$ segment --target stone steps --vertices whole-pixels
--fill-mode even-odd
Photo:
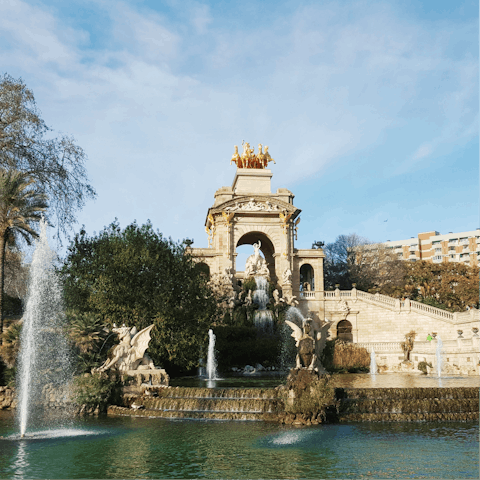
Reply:
[[[277,391],[274,389],[248,389],[226,388],[222,389],[208,388],[182,387],[169,387],[165,388],[150,388],[149,391],[155,393],[158,397],[167,398],[213,398],[236,399],[265,399],[265,400],[277,398]]]
[[[148,417],[204,419],[233,420],[266,420],[274,416],[279,404],[277,397],[277,391],[273,389],[220,389],[175,387],[149,389],[148,395],[124,395],[122,406],[110,406],[107,414],[114,415],[126,415]],[[140,405],[140,409],[131,408]]]
[[[108,415],[130,416],[143,417],[152,417],[176,419],[200,419],[223,420],[259,421],[268,420],[271,414],[260,412],[244,412],[222,411],[206,411],[184,410],[168,410],[146,409],[141,409],[133,410],[127,407],[114,406],[110,406],[107,411]]]
[[[336,395],[340,402],[339,415],[339,422],[357,421],[456,421],[479,420],[479,388],[422,388],[400,389],[371,389],[336,389]]]
[[[366,413],[344,414],[339,417],[339,422],[408,422],[431,421],[451,421],[453,422],[476,421],[480,420],[478,411],[474,412],[427,413]]]

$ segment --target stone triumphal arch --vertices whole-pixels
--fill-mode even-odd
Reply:
[[[401,300],[382,295],[363,292],[354,288],[348,291],[324,291],[323,270],[324,253],[322,249],[297,249],[295,245],[300,219],[301,210],[294,206],[294,194],[286,188],[279,188],[274,194],[271,190],[272,171],[266,167],[272,159],[266,146],[263,153],[261,144],[256,155],[247,142],[240,156],[236,147],[231,162],[237,165],[232,185],[219,188],[215,193],[215,199],[206,216],[205,227],[208,238],[208,248],[192,248],[188,249],[204,273],[235,289],[249,276],[259,274],[269,278],[278,290],[276,301],[280,292],[286,304],[298,306],[304,315],[312,316],[314,330],[322,332],[322,339],[337,337],[345,341],[356,343],[377,354],[377,364],[386,369],[399,370],[399,359],[403,359],[402,343],[406,332],[413,330],[418,334],[412,356],[415,365],[422,361],[436,363],[435,342],[421,341],[431,331],[443,339],[447,372],[480,374],[480,311],[472,308],[467,312],[453,313],[407,299]],[[252,245],[254,252],[247,261],[247,265],[238,265],[236,248],[248,244]]]
[[[242,155],[238,154],[237,146],[231,162],[237,165],[232,185],[219,188],[214,194],[215,199],[206,216],[205,227],[208,238],[208,248],[191,248],[190,252],[198,261],[208,265],[210,274],[231,278],[233,284],[238,285],[245,280],[245,265],[237,265],[237,247],[248,244],[252,245],[257,244],[267,263],[270,281],[280,288],[287,297],[296,296],[304,310],[309,311],[318,318],[323,318],[323,295],[315,294],[323,291],[323,263],[324,255],[322,249],[296,249],[295,244],[299,226],[301,210],[294,206],[292,192],[285,188],[279,188],[274,194],[271,190],[272,171],[267,168],[269,162],[273,161],[266,146],[263,153],[261,144],[257,154],[245,143]]]

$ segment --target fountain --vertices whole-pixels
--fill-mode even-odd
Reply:
[[[208,333],[209,335],[209,342],[207,358],[207,376],[209,381],[217,380],[217,365],[215,357],[215,343],[216,337],[211,328]]]
[[[255,312],[254,321],[255,326],[260,329],[265,330],[270,330],[273,326],[273,316],[271,311],[266,308],[269,301],[268,288],[269,283],[265,277],[259,276],[255,276],[256,288],[253,296],[253,300],[260,308]]]
[[[370,364],[370,374],[372,375],[376,375],[377,371],[376,359],[374,350],[373,347],[370,355],[371,359]]]
[[[19,365],[17,375],[17,384],[19,388],[18,419],[20,430],[20,436],[24,436],[34,417],[36,422],[40,418],[45,402],[51,401],[54,396],[56,406],[68,402],[68,386],[73,374],[72,365],[68,345],[63,333],[64,320],[61,289],[54,268],[56,253],[49,248],[46,230],[47,226],[44,219],[40,223],[40,236],[35,249],[30,269],[30,275],[27,299],[20,341]]]
[[[442,368],[442,351],[443,343],[440,337],[441,336],[437,336],[436,355],[436,361],[437,377],[441,378]]]

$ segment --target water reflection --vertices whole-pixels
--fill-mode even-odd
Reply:
[[[359,478],[363,477],[382,478],[478,478],[478,422],[455,423],[364,423],[329,425],[301,428],[261,422],[176,421],[154,418],[108,417],[104,418],[89,418],[78,422],[76,428],[88,432],[103,432],[103,434],[48,438],[27,441],[0,439],[0,478]],[[0,414],[0,435],[11,434],[11,430]]]
[[[13,478],[25,478],[25,472],[28,466],[26,454],[26,442],[21,440],[18,444],[17,456],[13,466],[14,472]]]
[[[480,387],[480,376],[475,376],[461,377],[457,376],[445,377],[438,377],[435,375],[411,374],[405,373],[387,373],[378,375],[362,374],[348,374],[336,375],[332,378],[334,387],[351,388],[429,388],[438,387],[442,388],[459,387]]]

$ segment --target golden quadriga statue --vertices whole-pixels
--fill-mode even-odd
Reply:
[[[263,148],[262,144],[258,144],[258,152],[256,155],[254,152],[254,148],[250,148],[250,144],[248,142],[243,144],[243,151],[241,156],[238,151],[238,146],[234,145],[234,153],[231,160],[230,165],[233,161],[237,166],[237,168],[247,168],[262,169],[267,168],[269,162],[277,163],[270,155],[268,151],[268,146],[265,146],[265,152],[262,152]]]

